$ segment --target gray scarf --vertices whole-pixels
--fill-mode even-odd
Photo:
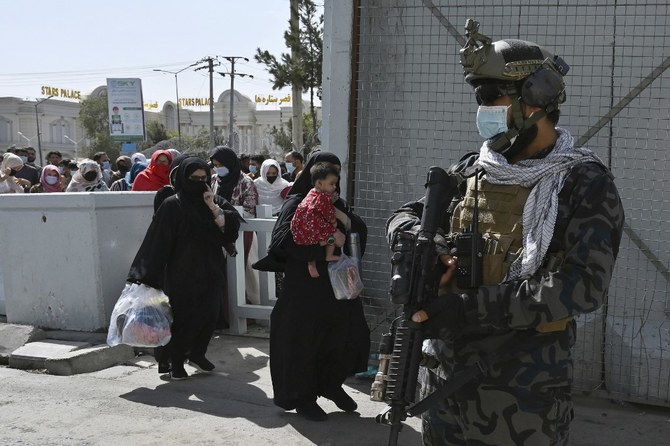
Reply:
[[[486,141],[481,148],[478,164],[484,168],[487,181],[493,184],[518,185],[532,189],[523,210],[523,253],[511,266],[506,280],[531,277],[541,265],[552,239],[558,211],[558,195],[570,171],[574,166],[587,162],[603,163],[590,149],[574,147],[574,139],[568,130],[557,127],[558,137],[553,150],[544,158],[528,159],[510,165],[504,156],[489,148]]]

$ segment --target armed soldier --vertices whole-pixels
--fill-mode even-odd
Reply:
[[[467,20],[468,39],[460,54],[466,80],[473,87],[478,105],[477,128],[485,140],[478,155],[471,156],[452,169],[469,178],[462,183],[464,196],[442,226],[444,236],[435,244],[446,271],[441,277],[439,295],[410,317],[424,329],[424,351],[439,359],[439,367],[421,369],[421,396],[428,395],[486,356],[496,353],[498,362],[486,363],[486,372],[443,398],[422,415],[424,445],[568,445],[569,425],[573,417],[571,397],[572,367],[570,348],[575,344],[575,316],[597,310],[605,301],[622,233],[624,211],[611,173],[590,149],[575,147],[570,131],[558,127],[559,105],[565,101],[566,63],[535,43],[511,39],[494,41],[478,32],[479,23]],[[389,244],[398,239],[395,233],[419,226],[423,208],[423,200],[404,205],[386,222]]]

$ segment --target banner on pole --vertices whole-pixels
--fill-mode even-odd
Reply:
[[[110,136],[115,141],[122,141],[126,142],[135,141],[141,141],[145,139],[144,124],[143,101],[141,83],[141,79],[137,78],[107,78],[107,87]]]

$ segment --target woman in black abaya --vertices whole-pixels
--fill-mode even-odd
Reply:
[[[331,399],[341,409],[348,412],[356,410],[356,403],[346,393],[342,387],[346,377],[356,372],[366,370],[370,344],[368,327],[364,315],[361,300],[337,300],[330,283],[324,249],[321,245],[302,246],[294,243],[290,230],[290,222],[298,205],[312,187],[309,171],[316,162],[329,162],[341,167],[340,160],[333,153],[317,152],[309,159],[302,174],[294,184],[283,206],[273,231],[271,253],[284,262],[285,277],[281,294],[274,307],[271,317],[270,362],[275,404],[287,410],[296,409],[298,413],[309,420],[320,421],[327,419],[327,415],[316,402],[319,395]],[[363,252],[368,229],[362,219],[353,213],[341,198],[334,203],[340,232],[336,237],[336,246],[343,247],[345,233],[349,231],[359,233]],[[316,259],[319,278],[311,278],[308,272],[307,261]]]
[[[189,377],[184,368],[184,361],[188,358],[190,363],[200,370],[210,371],[215,367],[205,356],[219,314],[220,296],[226,286],[222,245],[236,240],[239,229],[239,214],[232,208],[223,210],[214,203],[213,194],[209,187],[211,172],[206,162],[196,157],[188,157],[181,162],[176,173],[174,187],[176,194],[165,199],[158,209],[130,269],[128,280],[163,290],[168,297],[173,311],[172,337],[165,350],[171,362],[171,378],[182,379]]]

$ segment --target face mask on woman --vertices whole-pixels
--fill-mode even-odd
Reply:
[[[58,181],[58,177],[52,176],[47,176],[45,179],[46,183],[50,185],[55,185]]]
[[[94,181],[97,177],[97,172],[93,171],[83,174],[83,178],[87,181]]]
[[[257,173],[257,167],[253,165],[250,165],[249,168],[250,173],[255,174]]]
[[[223,166],[219,167],[216,167],[215,169],[218,176],[223,178],[224,177],[228,175],[229,171],[229,170],[227,167]]]
[[[271,184],[275,182],[277,178],[277,176],[267,176],[267,181]]]

